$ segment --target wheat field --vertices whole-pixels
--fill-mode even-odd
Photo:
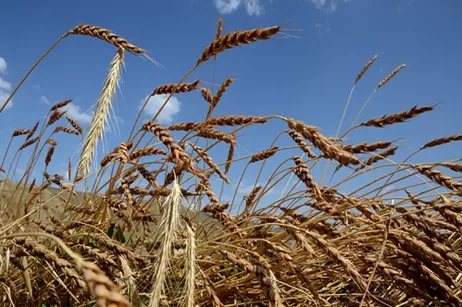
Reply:
[[[166,101],[150,121],[142,122],[138,114],[129,137],[96,161],[97,146],[103,143],[126,55],[144,57],[150,61],[145,65],[159,64],[142,49],[107,29],[92,25],[79,25],[62,35],[25,75],[12,92],[11,99],[34,69],[63,40],[71,40],[74,35],[88,36],[114,46],[114,54],[88,130],[63,110],[71,99],[52,105],[45,119],[13,131],[0,166],[0,208],[2,219],[0,230],[0,298],[2,306],[150,306],[215,306],[462,306],[462,290],[462,188],[460,160],[410,163],[411,158],[425,150],[451,150],[451,143],[461,141],[462,135],[455,134],[428,141],[402,161],[393,159],[397,151],[406,150],[402,144],[388,140],[350,144],[347,137],[354,131],[385,128],[438,112],[436,105],[409,106],[405,110],[360,122],[360,114],[378,91],[384,90],[407,65],[399,66],[383,77],[362,107],[353,124],[334,136],[325,136],[320,128],[282,114],[259,116],[238,113],[214,117],[215,109],[233,86],[234,79],[224,79],[216,88],[194,75],[198,66],[210,60],[219,66],[220,54],[287,35],[287,31],[277,26],[225,33],[220,18],[215,38],[199,55],[192,67],[176,84],[159,84],[146,99],[158,95],[168,95]],[[208,109],[202,121],[160,125],[156,119],[174,95],[187,95],[192,91],[200,92]],[[260,129],[265,134],[265,127],[281,123],[285,128],[275,135],[273,144],[251,154],[238,156],[235,152],[247,129]],[[49,165],[59,158],[54,151],[61,145],[52,137],[63,133],[73,141],[80,156],[75,166],[69,159],[66,176],[48,173]],[[257,180],[245,197],[237,197],[237,191],[249,168],[259,169]],[[376,55],[361,68],[353,84],[344,115],[356,86],[380,56]],[[18,159],[26,159],[27,168],[19,180],[12,180]],[[223,190],[229,188],[235,192],[230,201],[223,201]],[[242,175],[237,183],[229,178],[230,169]],[[313,168],[324,167],[322,179],[313,173]],[[280,195],[273,192],[281,184],[285,187]],[[348,191],[343,187],[354,182],[354,188]],[[334,184],[325,178],[340,177]],[[42,174],[36,178],[32,174],[35,170]]]

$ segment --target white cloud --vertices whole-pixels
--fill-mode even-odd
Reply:
[[[33,88],[36,90],[40,90],[41,86],[40,88],[40,85],[36,84],[37,85],[33,85]]]
[[[10,83],[6,81],[1,78],[0,79],[0,89],[8,91],[10,91],[12,87],[11,88],[11,83]]]
[[[265,11],[259,0],[216,0],[214,1],[216,9],[222,14],[229,14],[234,12],[242,5],[244,5],[246,9],[248,15],[252,16],[253,15],[259,16]]]
[[[90,124],[92,119],[92,115],[82,111],[81,110],[80,106],[70,103],[61,109],[67,111],[67,115],[78,122],[82,124]]]
[[[315,5],[317,9],[324,10],[328,12],[333,12],[337,9],[339,1],[340,2],[347,2],[350,0],[309,0]]]
[[[5,73],[7,69],[7,64],[3,57],[0,57],[0,73]]]
[[[181,105],[180,101],[175,97],[171,97],[168,103],[162,111],[157,118],[157,121],[162,124],[170,124],[173,120],[173,116],[179,113]],[[148,116],[152,118],[157,112],[164,103],[168,97],[168,95],[155,95],[150,98],[147,105],[143,112]],[[145,101],[145,99],[141,101],[140,109]]]
[[[11,83],[8,82],[0,78],[0,108],[1,108],[10,95],[9,91],[11,90]],[[0,57],[0,73],[6,73],[7,69],[7,64],[3,57]],[[13,106],[13,102],[11,99],[7,105],[6,104],[5,110],[10,108]]]
[[[7,100],[10,95],[11,94],[2,90],[0,90],[0,107],[4,105],[2,104]],[[6,104],[5,110],[11,108],[13,106],[13,102],[11,99],[7,105]]]
[[[45,104],[47,105],[51,105],[51,104],[47,97],[45,96],[41,96],[40,98],[40,102]]]

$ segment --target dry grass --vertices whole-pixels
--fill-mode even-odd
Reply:
[[[200,89],[206,104],[203,121],[178,123],[165,127],[153,120],[140,125],[136,121],[131,135],[103,157],[98,167],[92,167],[97,145],[104,133],[123,63],[124,51],[142,55],[145,51],[105,28],[81,24],[63,37],[76,34],[96,37],[114,46],[116,51],[89,129],[85,132],[76,120],[66,115],[68,126],[59,124],[66,113],[61,109],[72,100],[67,99],[53,106],[44,120],[13,131],[0,166],[0,298],[3,305],[22,306],[216,306],[460,306],[462,302],[462,201],[461,160],[418,163],[407,161],[425,149],[451,150],[451,143],[462,140],[458,134],[429,141],[404,161],[394,161],[396,151],[403,152],[407,149],[389,140],[346,144],[350,131],[411,122],[417,115],[435,110],[432,106],[414,107],[406,111],[368,120],[347,130],[340,137],[341,123],[334,139],[322,134],[320,129],[299,120],[277,115],[260,116],[227,114],[211,117],[218,102],[226,103],[226,91],[234,80],[226,79],[216,93],[199,85],[199,81],[185,82],[200,64],[212,58],[219,66],[218,53],[271,37],[280,32],[279,26],[222,34],[224,23],[220,20],[215,38],[187,74],[176,83],[167,83],[156,88],[150,95],[165,94],[171,96]],[[249,126],[266,134],[274,120],[289,126],[277,135],[271,145],[262,145],[259,151],[242,155],[240,142]],[[65,133],[82,153],[75,171],[70,158],[60,156],[61,146],[49,136],[59,132]],[[326,185],[315,169],[324,161],[336,164],[343,177]],[[355,87],[376,60],[375,55],[357,75],[347,103],[347,107]],[[383,80],[364,104],[356,119],[377,91],[402,69],[402,64]],[[14,183],[11,179],[25,155],[27,159],[25,174]],[[243,199],[239,199],[241,180],[255,180]],[[48,171],[55,165],[67,165],[66,178]],[[290,136],[290,147],[284,147],[279,138]],[[250,168],[259,170],[255,179],[245,172]],[[234,196],[227,200],[223,195],[230,190]],[[281,193],[273,193],[281,186],[285,186]],[[242,179],[234,182],[237,173]],[[327,167],[323,177],[330,174]]]

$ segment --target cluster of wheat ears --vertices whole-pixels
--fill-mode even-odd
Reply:
[[[96,150],[106,131],[108,116],[119,81],[126,51],[148,58],[145,51],[106,29],[90,25],[80,25],[64,34],[35,64],[11,94],[11,98],[36,66],[61,40],[74,35],[92,36],[113,45],[116,51],[87,132],[62,109],[72,100],[65,100],[52,106],[45,120],[29,128],[14,130],[0,166],[0,210],[2,218],[0,229],[0,298],[2,306],[215,306],[462,306],[462,238],[462,184],[457,175],[462,169],[458,161],[413,164],[406,161],[421,151],[462,140],[462,134],[430,140],[401,163],[391,160],[398,148],[395,141],[347,144],[347,136],[358,129],[373,129],[401,123],[433,110],[436,106],[416,106],[406,111],[355,123],[342,136],[328,137],[321,130],[302,121],[278,115],[264,116],[234,115],[213,116],[213,112],[235,80],[227,79],[214,92],[201,80],[185,83],[199,66],[229,49],[282,35],[284,31],[277,26],[222,34],[222,22],[220,18],[216,37],[202,53],[193,67],[178,83],[160,85],[148,96],[169,95],[152,121],[139,123],[139,114],[127,141],[108,153],[94,170]],[[200,90],[208,109],[206,119],[201,122],[186,122],[164,127],[155,120],[172,96]],[[276,138],[273,146],[251,155],[235,157],[238,132],[251,126],[265,126],[275,121],[284,122],[287,126]],[[230,169],[238,162],[246,161],[241,180],[248,167],[260,167],[259,175],[271,165],[277,165],[263,186],[256,183],[251,192],[242,199],[223,203],[220,191],[229,184],[238,189],[241,181],[232,183],[228,178]],[[58,134],[68,134],[82,151],[76,167],[69,161],[67,177],[46,172],[59,145],[54,138]],[[333,186],[326,186],[312,175],[312,168],[321,163],[333,163],[345,177]],[[26,170],[19,180],[10,180],[23,151],[30,151]],[[339,192],[344,184],[364,175],[366,183],[347,194]],[[282,181],[289,181],[283,194],[265,203],[261,200]],[[376,93],[406,66],[401,65],[384,78],[373,91],[360,113]],[[345,109],[345,114],[356,85],[379,57],[375,55],[357,75]],[[282,148],[275,145],[280,138],[287,138],[293,145]],[[270,163],[284,152],[294,153],[279,163]],[[212,157],[211,148],[222,148],[223,157]],[[389,187],[405,196],[391,198]],[[16,151],[11,146],[25,137]],[[41,176],[33,179],[32,173],[38,169]],[[10,154],[10,166],[4,165]],[[194,210],[184,209],[194,205]]]

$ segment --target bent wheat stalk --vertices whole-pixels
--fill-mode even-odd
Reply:
[[[156,65],[161,65],[155,61],[151,59],[146,55],[144,50],[130,43],[125,39],[118,35],[113,33],[109,30],[98,26],[82,24],[67,32],[57,39],[34,64],[25,75],[14,89],[7,99],[3,104],[0,109],[0,113],[3,111],[24,82],[29,76],[32,72],[40,63],[62,40],[70,35],[86,35],[96,37],[100,39],[104,40],[118,48],[121,48],[135,54],[143,54]]]
[[[66,33],[66,35],[86,35],[98,38],[103,40],[115,46],[115,47],[123,49],[136,54],[144,54],[145,52],[144,50],[130,43],[125,39],[117,34],[113,33],[109,30],[98,26],[93,25],[81,24]]]

